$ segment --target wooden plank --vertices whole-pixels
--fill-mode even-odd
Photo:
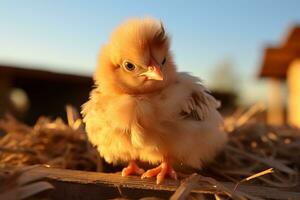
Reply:
[[[44,176],[58,188],[59,192],[51,194],[56,198],[53,199],[59,199],[63,196],[66,199],[74,199],[74,196],[79,196],[83,199],[94,199],[94,195],[98,200],[100,195],[103,198],[115,198],[122,197],[139,198],[147,196],[151,196],[163,198],[169,198],[181,183],[178,181],[166,180],[163,185],[157,185],[154,179],[149,180],[141,179],[136,176],[123,177],[118,173],[111,173],[91,172],[72,170],[57,169],[53,168],[38,167],[31,171],[26,173],[26,176]],[[87,196],[82,196],[82,195],[90,194]],[[56,194],[60,192],[60,196]]]
[[[7,113],[7,108],[9,104],[8,103],[8,96],[10,88],[12,84],[12,83],[9,76],[3,76],[0,72],[0,117],[2,117],[3,116],[6,111]],[[1,136],[1,132],[0,134]]]
[[[79,84],[92,85],[93,83],[92,77],[84,75],[80,75],[69,73],[55,72],[47,70],[42,70],[43,66],[24,66],[4,65],[0,65],[0,74],[6,76],[10,76],[11,78],[20,79],[26,78],[27,79],[35,79],[44,81],[63,82],[70,84],[70,83],[75,84]]]
[[[111,173],[89,172],[41,167],[37,167],[32,170],[27,172],[23,178],[30,176],[31,178],[43,176],[53,184],[56,188],[51,194],[51,199],[62,199],[66,200],[71,199],[86,199],[90,200],[116,198],[124,197],[128,198],[157,197],[166,199],[172,195],[180,185],[180,181],[176,181],[168,179],[164,181],[162,185],[157,185],[154,179],[141,179],[137,176],[123,177],[118,173]],[[251,195],[265,198],[276,199],[296,199],[300,199],[300,194],[299,190],[294,191],[290,191],[282,189],[269,187],[242,184],[235,190]],[[209,194],[215,192],[213,187],[203,184],[199,185],[199,187],[192,190],[192,193],[200,193]],[[226,187],[232,190],[236,185],[233,183],[223,182],[222,184]]]

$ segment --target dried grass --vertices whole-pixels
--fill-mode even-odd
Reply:
[[[89,144],[76,110],[69,106],[67,108],[69,124],[65,124],[62,119],[51,120],[41,116],[33,128],[19,122],[12,117],[8,115],[0,121],[0,129],[4,130],[6,134],[0,139],[0,167],[8,167],[12,166],[16,167],[29,165],[42,164],[46,164],[52,167],[56,167],[68,169],[74,169],[90,171],[101,171],[102,165],[97,153]]]
[[[184,199],[188,197],[194,199],[189,194],[194,190],[203,186],[209,186],[209,190],[214,192],[214,196],[210,195],[210,199],[260,199],[264,199],[278,197],[277,199],[292,199],[300,193],[294,193],[300,190],[299,184],[300,150],[300,133],[299,129],[286,126],[278,127],[272,127],[256,120],[255,116],[265,109],[262,104],[257,104],[247,110],[240,110],[225,120],[225,128],[229,135],[229,142],[224,151],[216,160],[203,171],[199,172],[203,175],[195,174],[186,179],[174,194],[171,199]],[[56,167],[92,171],[101,171],[102,167],[97,153],[93,149],[89,147],[78,113],[71,107],[67,107],[68,124],[65,124],[60,118],[52,121],[47,118],[41,117],[34,127],[29,127],[8,116],[4,119],[0,121],[0,128],[7,133],[0,140],[0,167],[15,166],[22,166],[38,164],[45,164]],[[278,188],[278,195],[272,190],[272,194],[263,188],[267,187]],[[261,186],[261,191],[254,187],[247,187],[248,183],[257,186]],[[230,188],[227,183],[231,184]]]
[[[234,128],[229,132],[229,142],[225,149],[224,153],[220,156],[214,164],[209,166],[209,170],[218,176],[225,180],[239,182],[246,177],[254,175],[270,168],[274,168],[274,173],[269,173],[262,177],[256,177],[255,179],[259,184],[280,187],[294,187],[299,185],[298,177],[299,177],[298,169],[300,166],[300,144],[300,130],[298,129],[286,126],[278,127],[271,127],[262,122],[258,122],[255,118],[251,118],[253,115],[262,110],[261,105],[257,104],[244,113],[242,113],[229,120],[238,122],[244,121],[243,125],[233,125]],[[252,111],[256,109],[256,113]],[[243,120],[244,117],[248,120]],[[232,125],[227,127],[232,127]]]

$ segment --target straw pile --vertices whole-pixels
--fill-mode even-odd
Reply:
[[[255,115],[264,110],[262,105],[258,104],[245,111],[239,111],[225,120],[225,128],[229,135],[229,142],[224,151],[216,160],[216,161],[200,172],[203,176],[195,174],[186,179],[174,194],[172,199],[183,199],[187,197],[192,190],[204,184],[211,186],[215,191],[213,199],[224,199],[224,197],[229,197],[233,199],[264,199],[269,197],[262,198],[245,193],[237,192],[237,189],[246,182],[260,186],[273,187],[280,189],[285,188],[286,191],[299,191],[299,177],[298,170],[300,166],[300,133],[299,129],[285,126],[281,127],[270,127],[263,123],[256,120]],[[69,107],[68,112],[68,125],[59,119],[52,121],[47,118],[40,118],[34,127],[29,127],[21,123],[10,117],[8,117],[0,121],[0,129],[7,133],[0,140],[0,167],[13,166],[21,166],[37,164],[45,164],[61,168],[74,169],[93,171],[102,171],[102,166],[98,155],[88,144],[87,139],[75,110]],[[231,182],[235,185],[235,189],[230,189],[221,183]],[[282,199],[290,199],[289,193],[285,193]]]
[[[263,123],[259,123],[255,119],[251,119],[251,116],[262,109],[261,105],[257,104],[240,116],[234,116],[230,119],[226,119],[225,124],[227,129],[229,129],[229,142],[225,149],[224,153],[220,157],[209,169],[226,180],[230,181],[237,182],[244,178],[253,174],[269,168],[274,168],[275,172],[263,177],[258,178],[260,184],[278,187],[294,187],[298,185],[298,169],[300,166],[300,130],[286,126],[280,127],[270,127]],[[231,128],[233,124],[235,127]]]
[[[40,117],[33,128],[19,122],[9,115],[0,121],[0,130],[4,130],[5,134],[0,140],[0,167],[15,167],[38,164],[45,164],[53,167],[57,167],[67,169],[74,169],[90,171],[101,171],[101,161],[98,157],[98,153],[92,148],[90,146],[87,140],[86,135],[82,126],[80,119],[76,119],[79,115],[73,107],[67,106],[68,121],[68,125],[64,123],[62,119],[58,118],[54,121],[44,117]]]

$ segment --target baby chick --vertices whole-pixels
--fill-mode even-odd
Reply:
[[[162,182],[167,174],[176,180],[177,176],[171,164],[180,163],[195,168],[200,168],[205,163],[212,160],[216,154],[220,151],[228,139],[222,128],[222,118],[217,110],[219,102],[215,100],[201,83],[199,79],[186,73],[178,73],[169,48],[170,41],[161,22],[151,18],[143,18],[141,19],[131,19],[125,22],[117,28],[106,45],[102,47],[97,69],[94,76],[95,86],[91,93],[89,101],[83,105],[82,111],[89,139],[97,148],[101,156],[109,163],[130,163],[122,171],[123,177],[132,174],[137,174],[144,178],[157,176],[157,184]],[[145,172],[135,163],[138,160],[152,164],[161,164],[156,167]]]

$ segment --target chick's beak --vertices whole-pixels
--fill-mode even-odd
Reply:
[[[155,80],[161,80],[159,81],[163,80],[163,75],[160,67],[158,63],[153,59],[151,59],[150,64],[148,67],[146,72],[139,74],[142,76],[144,76],[148,78],[148,79]]]
[[[161,67],[153,66],[149,66],[147,71],[143,73],[139,74],[142,76],[146,76],[148,79],[157,80],[163,80],[163,76],[161,71],[160,68]]]

